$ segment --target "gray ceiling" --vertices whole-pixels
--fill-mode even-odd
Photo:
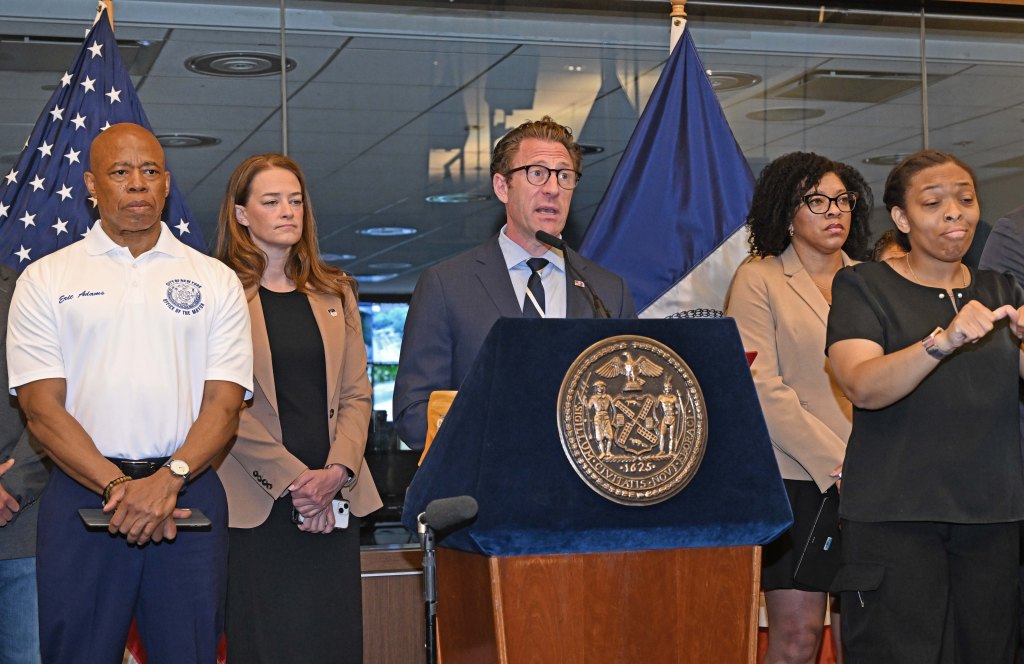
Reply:
[[[668,2],[603,2],[601,12],[464,9],[458,2],[411,3],[289,2],[287,49],[296,66],[288,75],[289,152],[306,170],[318,219],[323,253],[356,256],[337,263],[358,275],[398,275],[362,286],[364,292],[409,293],[421,268],[473,245],[494,232],[503,220],[502,207],[493,199],[461,204],[427,203],[426,196],[442,194],[490,194],[489,147],[507,127],[548,113],[576,130],[581,142],[604,149],[585,158],[585,177],[575,196],[568,237],[577,241],[591,216],[667,56]],[[762,78],[759,85],[719,94],[733,131],[756,171],[767,160],[794,149],[814,150],[859,166],[879,195],[888,166],[864,164],[866,157],[912,151],[921,147],[920,46],[917,19],[860,12],[818,14],[810,11],[723,13],[710,3],[691,3],[691,30],[708,70],[741,71]],[[276,52],[279,47],[278,2],[116,0],[118,40],[149,43],[129,52],[140,98],[157,133],[201,133],[221,140],[212,147],[167,149],[169,164],[210,242],[222,191],[233,168],[250,153],[282,150],[279,77],[240,79],[210,77],[186,71],[184,60],[203,53],[240,50]],[[1019,22],[978,20],[935,21],[928,31],[929,117],[931,146],[954,151],[978,169],[988,218],[1023,202],[1024,39]],[[71,57],[71,46],[40,49],[20,37],[80,39],[92,16],[89,0],[4,0],[0,7],[0,86],[0,169],[13,160]],[[406,237],[365,237],[355,231],[376,226],[404,226],[418,231]],[[765,121],[780,109],[813,110],[813,118]]]

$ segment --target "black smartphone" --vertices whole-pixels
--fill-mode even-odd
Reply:
[[[78,510],[80,516],[87,528],[93,530],[106,530],[109,526],[112,513],[104,513],[102,508],[83,508]],[[188,508],[192,510],[190,516],[182,519],[174,519],[176,527],[183,530],[201,530],[211,528],[212,524],[208,517],[200,510],[196,508]]]

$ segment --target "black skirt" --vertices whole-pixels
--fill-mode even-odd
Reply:
[[[300,531],[291,521],[292,500],[286,496],[276,502],[266,522],[253,529],[229,528],[229,563],[226,627],[227,637],[227,661],[233,664],[280,664],[286,662],[345,664],[362,662],[362,621],[359,534],[359,519],[351,516],[348,528],[327,534],[313,534]]]

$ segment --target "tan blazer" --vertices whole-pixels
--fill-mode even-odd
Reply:
[[[229,527],[255,528],[266,520],[276,499],[281,498],[291,484],[307,467],[283,446],[268,336],[260,298],[255,288],[247,292],[249,312],[251,317],[254,352],[254,394],[251,405],[242,410],[237,437],[215,465],[227,493],[229,512]],[[349,290],[345,297],[344,308],[336,296],[319,293],[309,295],[310,304],[325,344],[328,402],[323,406],[331,437],[327,464],[344,464],[356,473],[356,482],[352,487],[342,490],[343,497],[350,501],[352,515],[363,516],[381,507],[382,503],[364,459],[364,453],[371,407],[371,389],[367,373],[367,360],[356,299]]]
[[[852,423],[852,405],[837,385],[824,350],[829,306],[803,265],[791,244],[780,256],[751,260],[740,267],[732,284],[726,306],[726,314],[735,318],[745,347],[758,353],[752,367],[754,381],[782,477],[794,480],[813,480],[823,492],[836,481],[828,474],[843,461]],[[844,266],[856,263],[843,253]]]

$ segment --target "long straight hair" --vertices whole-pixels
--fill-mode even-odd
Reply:
[[[285,265],[285,273],[296,285],[298,291],[308,294],[313,290],[336,295],[344,302],[346,289],[356,294],[355,281],[339,269],[324,262],[320,256],[315,219],[304,176],[297,163],[282,154],[268,153],[249,157],[236,168],[230,179],[220,210],[218,221],[218,233],[215,256],[235,271],[247,291],[257,287],[267,266],[267,258],[263,251],[253,242],[249,228],[238,222],[235,205],[245,206],[250,196],[252,181],[262,171],[278,168],[291,172],[299,180],[304,206],[304,214],[300,239],[291,249]]]

